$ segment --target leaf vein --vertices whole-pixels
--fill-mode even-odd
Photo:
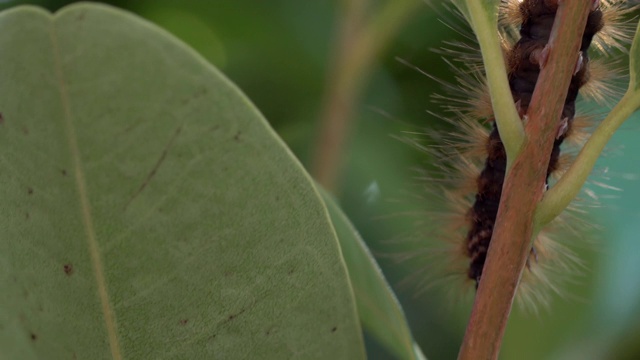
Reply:
[[[104,318],[109,341],[110,349],[113,359],[118,360],[122,360],[121,351],[117,334],[115,314],[110,303],[99,246],[94,228],[84,172],[83,172],[78,143],[73,122],[73,118],[65,79],[63,73],[57,34],[55,27],[55,23],[52,23],[50,34],[51,39],[55,64],[55,70],[59,85],[61,101],[64,113],[64,124],[70,152],[72,156],[77,190],[82,212],[82,218],[87,238],[88,248],[96,279],[100,301]]]

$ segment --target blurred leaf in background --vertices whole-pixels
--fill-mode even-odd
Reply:
[[[169,30],[196,49],[234,81],[253,101],[308,169],[315,144],[336,34],[341,1],[259,0],[184,0],[179,2],[166,0],[114,1],[106,2],[130,10]],[[445,62],[432,49],[442,46],[442,42],[461,39],[464,35],[437,20],[441,17],[456,18],[437,2],[435,9],[425,4],[418,8],[387,47],[374,61],[361,98],[355,106],[355,127],[343,157],[342,189],[339,194],[340,204],[375,254],[389,255],[416,245],[399,240],[414,232],[416,220],[434,226],[427,212],[439,209],[421,193],[421,186],[430,186],[417,180],[414,168],[431,167],[433,159],[398,140],[406,132],[418,132],[448,126],[426,111],[441,112],[430,100],[431,94],[442,92],[440,84],[395,59],[401,59],[445,81],[453,82],[453,75]],[[635,275],[640,269],[639,213],[640,193],[637,140],[640,136],[636,118],[614,138],[610,148],[623,150],[602,159],[601,166],[610,170],[612,184],[625,190],[614,199],[603,198],[603,208],[590,215],[604,230],[593,236],[598,238],[596,251],[586,245],[579,254],[587,261],[587,272],[567,291],[575,296],[554,301],[549,309],[536,317],[515,310],[507,329],[502,359],[640,359],[640,328],[632,321],[640,316],[640,292]],[[451,309],[444,291],[417,293],[416,288],[396,286],[417,268],[418,264],[397,263],[381,255],[381,265],[402,303],[416,341],[429,359],[450,359],[456,357],[471,303]],[[26,3],[40,5],[53,10],[71,2],[57,0],[1,1],[0,9]],[[379,345],[369,344],[368,354],[371,359],[390,358],[378,353]],[[426,228],[424,243],[433,243]]]

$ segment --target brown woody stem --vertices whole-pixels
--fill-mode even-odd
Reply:
[[[505,180],[499,210],[482,277],[458,359],[463,360],[482,360],[497,359],[516,290],[527,258],[531,249],[534,228],[533,221],[536,207],[542,197],[548,165],[562,110],[578,55],[581,42],[592,0],[558,0],[559,5],[549,43],[551,49],[547,63],[539,76],[527,114],[528,120],[525,126],[525,138],[521,150],[512,163],[512,167]]]

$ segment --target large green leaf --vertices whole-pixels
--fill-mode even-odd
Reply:
[[[0,275],[0,359],[246,359],[250,358],[273,359],[356,359],[364,357],[361,334],[349,281],[328,216],[306,173],[247,99],[227,80],[190,49],[156,27],[129,14],[105,6],[83,4],[71,6],[54,15],[33,7],[19,8],[0,14]]]
[[[399,359],[421,360],[425,358],[420,349],[413,341],[410,330],[401,307],[398,301],[367,246],[349,220],[329,194],[322,189],[320,190],[338,235],[342,252],[348,267],[349,273],[355,294],[358,311],[364,329],[374,337]]]

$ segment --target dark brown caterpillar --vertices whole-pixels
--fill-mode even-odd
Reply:
[[[448,42],[447,48],[436,50],[447,59],[456,77],[456,85],[429,76],[443,84],[447,95],[435,95],[434,99],[448,115],[436,115],[450,124],[453,131],[428,131],[429,146],[412,135],[406,140],[427,152],[431,159],[436,159],[435,169],[425,171],[424,180],[428,181],[428,202],[443,206],[427,215],[428,234],[421,232],[416,238],[423,243],[425,238],[437,238],[446,242],[425,248],[423,252],[400,254],[399,261],[425,255],[421,260],[425,272],[417,273],[407,280],[418,280],[421,290],[445,282],[449,291],[469,288],[451,286],[452,279],[479,285],[498,209],[506,168],[506,154],[494,120],[493,110],[481,58],[473,44]],[[580,49],[581,60],[577,63],[558,125],[557,137],[547,167],[547,185],[551,186],[571,164],[573,155],[589,136],[588,128],[597,120],[597,115],[576,113],[576,100],[580,91],[580,98],[604,104],[622,95],[613,82],[622,78],[615,64],[604,57],[614,50],[626,50],[636,26],[627,15],[639,7],[622,0],[596,0],[586,25]],[[512,97],[520,116],[525,121],[534,88],[548,52],[546,48],[557,9],[557,0],[501,0],[499,18],[503,50]],[[592,224],[585,222],[578,216],[585,201],[571,204],[569,209],[540,231],[533,243],[533,249],[519,285],[517,301],[531,310],[549,303],[552,293],[564,294],[562,281],[582,271],[582,262],[573,252],[567,240],[584,239],[584,228],[593,228]],[[455,23],[451,27],[462,33],[466,30]],[[589,57],[588,49],[605,56]],[[586,201],[590,207],[594,202]]]
[[[529,105],[541,68],[545,63],[549,52],[547,45],[557,9],[557,2],[546,0],[524,0],[518,7],[522,21],[520,29],[520,39],[508,53],[509,83],[514,101],[522,117],[526,117]],[[506,154],[495,122],[486,144],[487,158],[483,168],[477,180],[477,192],[474,203],[468,214],[471,225],[466,238],[467,255],[471,258],[467,276],[476,282],[476,288],[480,281],[499,206],[506,167]],[[603,28],[603,14],[596,1],[594,9],[589,15],[580,50],[581,54],[569,87],[561,118],[558,121],[558,135],[554,144],[547,172],[547,185],[550,174],[558,168],[560,147],[572,125],[575,114],[575,102],[580,88],[588,81],[589,47],[595,34]]]

